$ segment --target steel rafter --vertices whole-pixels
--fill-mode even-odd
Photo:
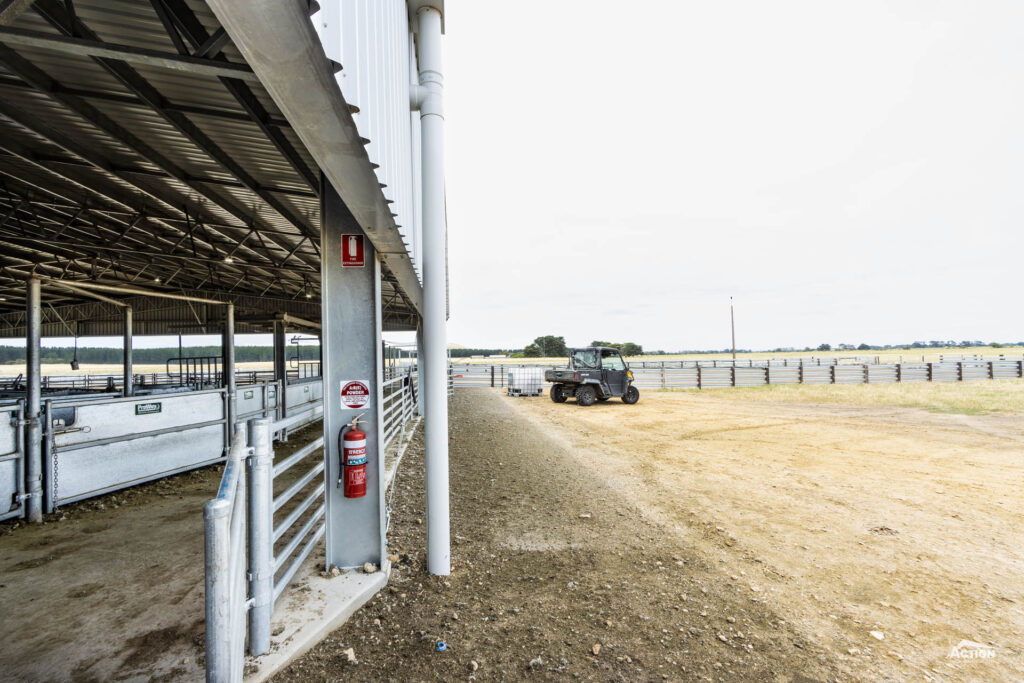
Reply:
[[[196,54],[201,54],[217,61],[227,63],[226,58],[218,53],[227,42],[227,33],[221,27],[211,36],[184,0],[151,0],[172,39],[178,45],[175,35],[183,35],[193,47]],[[224,77],[219,80],[245,110],[251,119],[306,182],[314,192],[319,192],[318,177],[310,170],[297,151],[270,116],[248,85],[237,79]],[[178,50],[185,50],[182,45]]]
[[[264,190],[250,174],[185,115],[163,108],[166,98],[153,86],[127,63],[121,60],[93,57],[95,61],[121,82],[133,93],[148,104],[152,110],[162,117],[208,156],[216,161],[288,222],[293,225],[305,236],[319,238],[318,232],[301,220],[275,196]],[[56,29],[66,35],[79,36],[101,42],[100,37],[78,18],[68,14],[66,7],[53,0],[36,0],[33,9]],[[193,183],[189,187],[197,191],[201,185]],[[211,201],[217,201],[212,197],[222,198],[214,193],[206,193],[212,194]]]

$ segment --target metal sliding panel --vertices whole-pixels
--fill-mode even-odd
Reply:
[[[47,484],[50,508],[216,462],[222,458],[225,446],[225,414],[224,391],[211,391],[121,399],[86,400],[82,403],[62,402],[58,407],[48,401],[47,417],[58,422],[46,436]]]
[[[22,409],[20,404],[0,406],[0,520],[15,517],[21,517],[24,513],[24,500],[21,496],[24,492],[25,470],[23,442],[21,426]]]
[[[328,566],[357,567],[369,562],[379,566],[384,556],[385,531],[383,431],[380,263],[374,249],[331,185],[325,182],[322,186],[323,208],[322,244],[324,400],[324,447],[326,487],[327,544],[326,557]],[[366,496],[346,499],[340,486],[341,470],[339,442],[347,424],[361,414],[364,422],[359,426],[366,434]],[[363,266],[342,267],[343,242],[347,247],[350,236],[363,243]]]

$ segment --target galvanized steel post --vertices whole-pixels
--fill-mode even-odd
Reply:
[[[234,330],[234,305],[230,303],[226,305],[222,343],[224,386],[227,390],[227,407],[228,429],[229,434],[234,433],[236,408],[235,402],[236,394]]]
[[[249,615],[249,654],[260,655],[270,650],[271,616],[273,608],[273,499],[273,457],[271,428],[272,422],[268,417],[249,421],[249,446],[253,448],[253,453],[249,460],[249,506],[248,517],[250,592],[253,602]]]
[[[205,544],[205,606],[206,680],[210,683],[220,683],[231,679],[231,641],[224,635],[230,633],[231,609],[230,549],[230,516],[232,500],[216,499],[205,503],[204,510]]]
[[[287,416],[286,396],[287,380],[286,347],[285,343],[286,335],[285,322],[283,318],[274,321],[273,341],[274,361],[274,379],[280,381],[280,391],[278,397],[279,414],[282,419]]]
[[[125,306],[123,309],[123,395],[127,397],[133,395],[133,364],[132,353],[133,317],[133,310],[131,306]]]
[[[25,448],[27,503],[28,522],[42,523],[43,498],[42,477],[43,467],[42,458],[40,412],[41,388],[40,344],[41,330],[41,280],[31,277],[27,283],[26,366]]]

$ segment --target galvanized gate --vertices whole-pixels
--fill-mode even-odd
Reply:
[[[15,403],[0,406],[0,520],[23,516],[25,507],[25,472],[23,426],[23,403],[19,401]]]
[[[45,474],[46,512],[52,512],[58,506],[217,462],[225,455],[227,412],[225,408],[225,389],[215,389],[175,394],[160,394],[142,397],[107,398],[66,401],[47,400],[44,405],[43,465]]]

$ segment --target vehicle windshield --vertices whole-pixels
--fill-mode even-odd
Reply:
[[[602,358],[602,368],[608,370],[624,370],[627,368],[618,351],[609,349],[610,350],[602,350],[601,354]]]
[[[587,368],[596,369],[599,367],[597,353],[595,349],[581,349],[572,351],[572,364],[574,368]]]

